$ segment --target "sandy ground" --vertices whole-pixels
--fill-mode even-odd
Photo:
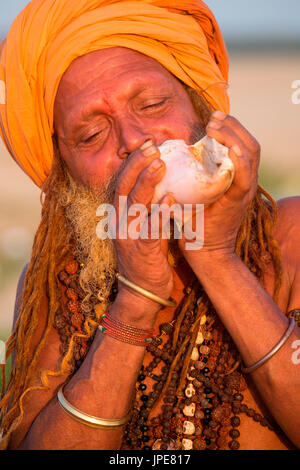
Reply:
[[[262,147],[261,168],[265,168],[262,179],[268,184],[266,188],[278,197],[282,197],[300,193],[300,105],[292,104],[291,96],[293,91],[291,85],[294,80],[300,80],[299,55],[278,54],[248,54],[244,56],[234,55],[231,58],[230,86],[229,90],[232,104],[231,114],[237,117],[259,141]],[[5,339],[12,323],[14,299],[17,281],[22,266],[29,257],[30,247],[40,216],[39,191],[1,147],[0,152],[0,173],[1,177],[0,194],[0,339]]]

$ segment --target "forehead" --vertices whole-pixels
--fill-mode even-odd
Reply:
[[[163,66],[154,59],[132,50],[120,47],[116,47],[93,52],[85,55],[74,60],[65,73],[62,78],[57,92],[56,101],[61,100],[66,100],[85,91],[87,92],[93,89],[97,88],[98,92],[107,92],[108,94],[116,90],[125,90],[129,80],[137,84],[141,82],[157,82],[163,85],[163,83],[171,83],[174,79],[171,73],[166,70]]]

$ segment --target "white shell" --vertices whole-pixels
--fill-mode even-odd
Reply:
[[[195,378],[191,376],[187,373],[187,374],[186,378],[191,381],[195,380]],[[191,371],[195,369],[195,368],[193,365],[191,368]]]
[[[195,413],[196,408],[196,404],[194,403],[189,404],[191,405],[186,405],[183,410],[183,414],[188,417],[193,417]]]
[[[203,343],[204,339],[203,335],[201,331],[199,331],[197,335],[196,341],[196,345],[199,345]]]
[[[192,351],[191,358],[193,361],[197,361],[199,359],[199,355],[198,348],[196,347],[194,347]]]
[[[185,450],[192,450],[193,448],[193,441],[189,439],[183,439],[182,442],[182,448]]]
[[[163,180],[156,186],[152,203],[156,203],[167,194],[171,194],[178,204],[211,204],[223,195],[229,188],[233,180],[234,174],[234,167],[232,162],[228,155],[228,149],[215,140],[206,136],[193,146],[189,146],[182,140],[170,140],[163,143],[159,148],[161,155],[161,159],[166,163],[166,171]]]
[[[195,433],[195,427],[193,423],[189,421],[184,421],[183,424],[183,433],[187,435],[191,435]]]
[[[190,382],[185,390],[185,395],[189,398],[190,398],[196,394],[195,389],[192,383],[191,384]]]

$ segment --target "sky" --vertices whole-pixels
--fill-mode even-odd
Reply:
[[[219,23],[225,37],[232,40],[234,39],[245,38],[252,40],[258,39],[265,40],[269,38],[280,40],[293,40],[300,41],[300,0],[206,0],[207,4],[214,13]]]
[[[211,8],[220,24],[221,28],[226,39],[230,41],[238,41],[242,38],[244,41],[263,40],[261,41],[273,39],[285,41],[290,40],[300,42],[300,0],[206,0],[207,5]],[[12,21],[28,2],[28,0],[2,0],[0,8],[0,37],[2,38],[6,35]]]

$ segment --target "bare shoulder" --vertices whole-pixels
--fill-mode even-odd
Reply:
[[[278,208],[278,220],[274,236],[280,247],[283,261],[283,265],[288,267],[291,286],[289,298],[289,309],[293,309],[300,308],[300,196],[295,196],[282,199],[277,202]]]
[[[298,256],[300,262],[300,251],[299,247],[300,233],[300,196],[295,196],[282,199],[277,202],[278,210],[278,222],[276,227],[275,236],[277,240],[284,249],[289,251],[293,257]]]
[[[280,217],[283,218],[293,220],[298,223],[298,228],[300,228],[300,196],[291,196],[293,197],[288,197],[278,200],[277,203]]]

